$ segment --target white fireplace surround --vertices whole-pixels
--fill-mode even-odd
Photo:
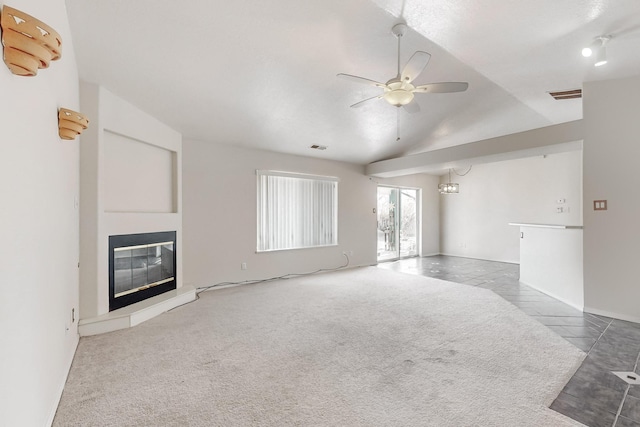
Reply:
[[[182,288],[182,171],[181,167],[182,135],[101,87],[82,81],[80,89],[81,109],[91,120],[91,127],[84,132],[80,148],[80,291],[79,328],[81,336],[130,326],[196,297],[193,289]],[[108,237],[112,235],[150,233],[162,230],[175,230],[177,236],[176,271],[177,289],[155,297],[149,303],[144,301],[109,313]]]

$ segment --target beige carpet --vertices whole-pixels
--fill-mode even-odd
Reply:
[[[583,360],[585,354],[489,290],[369,267],[254,285],[203,292],[199,301],[160,316],[134,328],[98,336],[82,338],[55,419],[54,426],[499,426],[566,426],[581,425],[547,408]]]

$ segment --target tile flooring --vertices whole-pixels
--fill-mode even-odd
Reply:
[[[640,385],[631,385],[614,375],[612,371],[636,372],[640,355],[640,324],[617,320],[582,312],[519,282],[519,265],[465,258],[445,256],[420,257],[378,264],[378,267],[406,273],[416,274],[479,287],[490,289],[588,354],[586,359],[551,406],[551,408],[590,427],[640,427]]]

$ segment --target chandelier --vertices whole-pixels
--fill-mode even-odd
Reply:
[[[451,180],[451,169],[449,169],[448,174],[448,182],[444,184],[439,184],[439,190],[440,194],[450,194],[459,193],[459,184],[457,183],[452,183]]]

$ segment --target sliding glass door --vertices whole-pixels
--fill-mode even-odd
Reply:
[[[419,191],[415,189],[383,186],[379,186],[377,194],[377,238],[378,244],[377,253],[379,262],[414,256],[418,256],[418,205]]]

